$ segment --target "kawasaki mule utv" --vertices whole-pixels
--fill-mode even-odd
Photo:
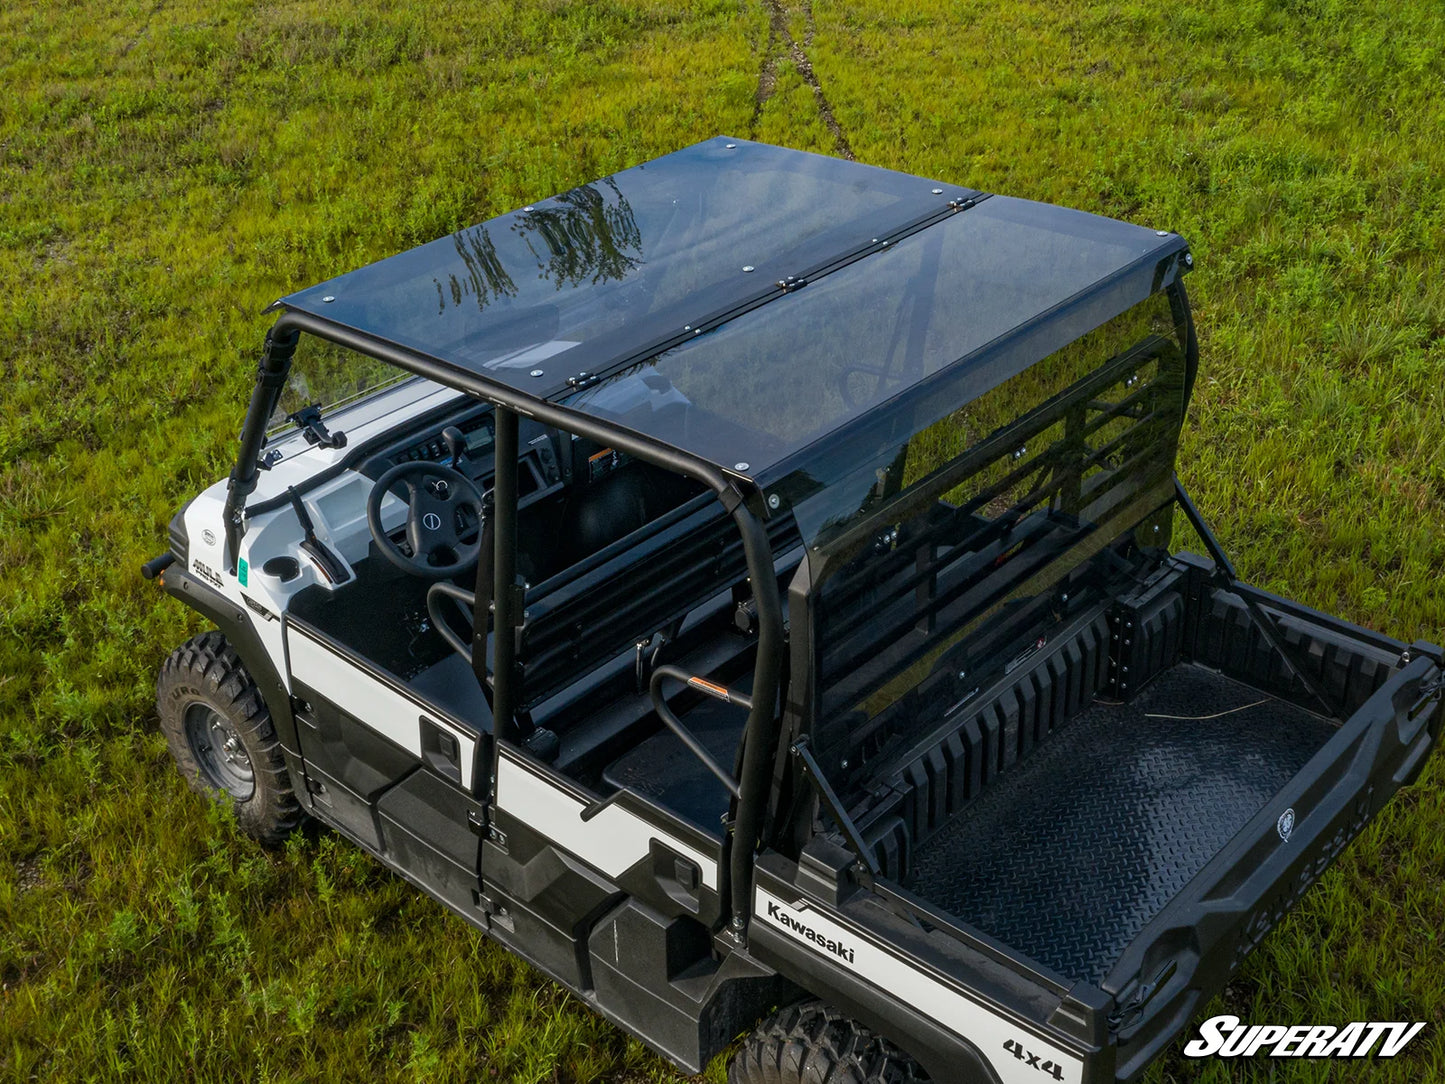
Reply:
[[[730,1070],[733,1081],[1109,1081],[1134,1077],[1169,1042],[1394,792],[1417,776],[1440,730],[1442,651],[1359,628],[1241,583],[1174,475],[1176,449],[1197,365],[1184,277],[1193,260],[1179,235],[743,140],[713,139],[284,297],[267,338],[231,477],[195,497],[171,522],[171,549],[145,570],[218,626],[175,651],[159,675],[160,722],[190,783],[231,802],[244,829],[274,841],[308,815],[327,824],[689,1072],[750,1031]],[[1176,508],[1195,527],[1209,558],[1170,552]]]

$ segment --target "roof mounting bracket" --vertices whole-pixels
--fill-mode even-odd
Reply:
[[[862,884],[871,885],[880,872],[878,865],[856,824],[849,815],[841,800],[823,773],[817,761],[813,756],[807,736],[800,736],[790,747],[789,751],[800,764],[802,774],[817,794],[826,810],[838,826],[857,858],[856,876]]]

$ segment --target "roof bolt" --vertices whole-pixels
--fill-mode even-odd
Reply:
[[[534,206],[528,205],[523,208],[523,212],[530,212],[534,210]]]
[[[1165,237],[1169,236],[1169,231],[1163,230],[1157,230],[1156,235],[1160,237]]]
[[[544,370],[538,369],[534,369],[530,371],[530,376],[534,378],[542,377],[544,374]]]
[[[1067,603],[1069,597],[1068,593],[1066,592],[1061,594],[1061,602]]]
[[[736,143],[728,143],[725,145],[726,149],[736,149]]]
[[[1013,452],[1013,458],[1017,460],[1021,459],[1027,452],[1026,446],[1022,446]]]
[[[755,270],[753,265],[745,265],[742,268],[742,272],[749,273]]]
[[[694,336],[702,334],[702,329],[694,329],[693,332]]]
[[[943,193],[943,189],[939,188],[934,188],[931,190],[932,194],[938,195]]]
[[[1158,534],[1160,531],[1160,527],[1157,523],[1153,528],[1153,533]]]
[[[879,239],[875,237],[871,239],[871,243],[875,243],[874,244],[878,243]]]
[[[775,510],[779,508],[781,504],[780,498],[777,494],[773,494],[768,497],[767,503],[769,508]]]
[[[741,461],[736,463],[734,469],[738,471],[747,471],[750,467],[750,463],[746,461]]]
[[[846,770],[850,765],[850,761],[846,758],[841,761],[841,767]]]
[[[336,298],[332,295],[327,295],[322,298],[323,303],[332,303]]]
[[[967,676],[967,670],[960,669],[957,676],[959,680],[964,680]]]
[[[690,325],[685,325],[684,327],[684,331],[690,331],[692,330],[692,326]]]

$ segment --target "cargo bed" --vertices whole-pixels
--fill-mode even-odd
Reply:
[[[858,774],[876,781],[848,810],[878,872],[870,893],[895,915],[910,915],[931,946],[923,957],[942,962],[960,945],[1003,965],[1032,989],[1076,996],[1099,1008],[1069,1012],[1117,1056],[1108,1075],[1131,1079],[1171,1039],[1399,786],[1415,778],[1429,750],[1439,701],[1440,655],[1431,645],[1402,643],[1235,581],[1224,583],[1207,561],[1184,554],[1056,620],[1031,647],[988,670],[943,655],[909,706],[943,707],[917,713],[911,736],[897,724],[891,744]]]
[[[1073,719],[1033,755],[917,848],[905,888],[1071,979],[1099,984],[1146,925],[1308,761],[1336,731],[1335,724],[1202,666],[1184,664],[1163,671],[1129,703],[1099,702]]]

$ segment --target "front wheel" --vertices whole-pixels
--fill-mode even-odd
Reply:
[[[728,1068],[728,1084],[921,1084],[928,1080],[919,1065],[902,1050],[856,1022],[817,1001],[808,1001],[782,1010],[766,1020],[750,1035]]]
[[[279,843],[300,823],[304,815],[293,789],[266,703],[237,653],[219,631],[196,636],[173,651],[162,668],[157,685],[157,705],[161,728],[177,766],[193,789],[233,806],[239,827],[257,840],[270,844]]]

